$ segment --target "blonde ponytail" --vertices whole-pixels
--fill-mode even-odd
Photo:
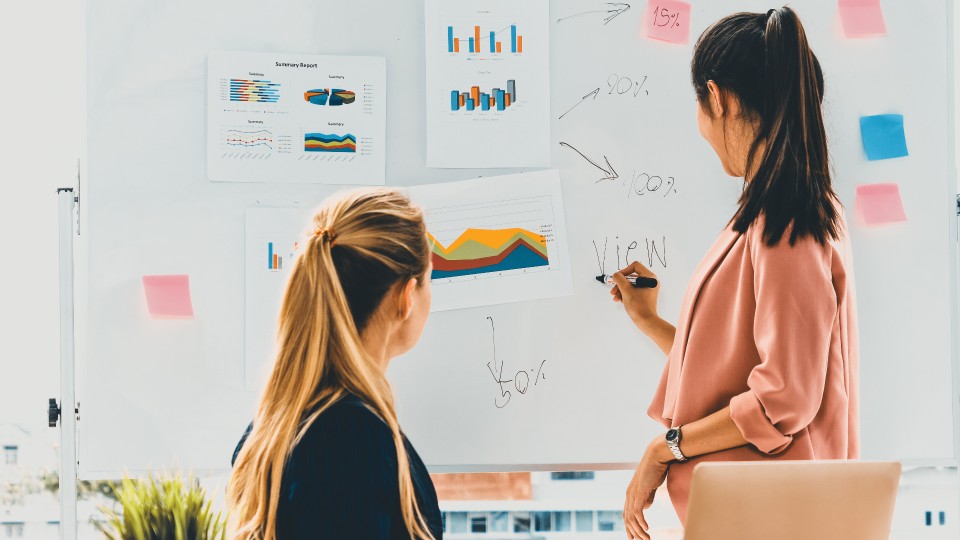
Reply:
[[[360,334],[392,285],[416,277],[422,284],[430,260],[422,214],[404,195],[388,189],[365,189],[349,192],[324,203],[314,217],[309,236],[295,262],[282,302],[279,325],[277,357],[259,404],[252,430],[238,455],[227,492],[236,529],[235,538],[245,540],[276,540],[277,510],[284,467],[295,446],[318,417],[346,394],[353,394],[385,422],[391,431],[397,453],[400,506],[409,537],[433,540],[417,502],[406,450],[397,418],[391,389],[383,371],[364,349]]]

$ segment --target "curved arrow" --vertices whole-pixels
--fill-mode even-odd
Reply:
[[[565,142],[561,142],[558,144],[569,148],[577,153],[592,165],[604,173],[605,176],[597,180],[597,183],[608,180],[614,180],[620,177],[614,169],[605,155],[603,157],[608,169],[606,169],[589,158],[573,146]]]

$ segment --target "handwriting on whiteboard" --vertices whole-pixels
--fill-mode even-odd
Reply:
[[[602,92],[602,85],[590,90],[576,101],[576,103],[567,109],[557,119],[562,119],[583,104],[587,102],[592,102],[596,100],[599,95],[628,98],[637,98],[649,96],[650,93],[646,85],[649,76],[632,77],[614,73],[607,77],[606,83],[607,89]],[[633,99],[626,101],[621,101],[622,104],[628,104],[633,102]]]
[[[497,361],[496,350],[495,323],[492,317],[487,317],[490,323],[493,346],[493,361],[487,363],[487,368],[497,387],[497,394],[494,399],[495,408],[501,409],[507,406],[513,397],[514,391],[521,396],[526,395],[538,386],[540,382],[546,380],[544,369],[547,360],[542,360],[538,367],[528,370],[519,370],[515,372],[505,373],[505,363],[501,360],[498,365]],[[504,377],[513,377],[508,379]]]
[[[601,241],[594,240],[593,245],[597,259],[599,274],[606,275],[626,267],[635,260],[639,260],[652,270],[656,271],[657,268],[667,268],[667,236],[662,236],[660,240],[648,238],[644,238],[642,243],[635,239],[623,239],[619,236],[614,236],[612,240],[609,236],[605,236]],[[645,253],[646,259],[642,258]],[[609,264],[612,260],[613,264]]]

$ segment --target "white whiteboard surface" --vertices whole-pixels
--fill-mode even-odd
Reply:
[[[81,201],[80,426],[80,472],[87,479],[176,466],[217,473],[228,468],[233,447],[254,412],[256,393],[243,391],[243,232],[246,207],[312,207],[335,189],[329,186],[209,183],[205,178],[205,65],[210,50],[384,56],[387,60],[387,185],[405,186],[519,172],[515,170],[441,170],[425,168],[424,31],[421,2],[358,1],[345,11],[308,1],[157,2],[112,0],[89,2],[87,156]],[[644,444],[662,429],[644,415],[663,366],[663,355],[635,329],[592,276],[618,268],[626,258],[650,262],[662,280],[661,315],[676,321],[680,298],[697,262],[734,211],[740,183],[725,176],[710,148],[698,135],[688,69],[692,46],[653,42],[641,36],[646,4],[640,2],[604,26],[601,16],[555,20],[588,8],[572,0],[551,2],[552,167],[560,168],[575,290],[571,297],[432,314],[420,346],[390,367],[402,425],[432,470],[491,470],[608,467],[638,461]],[[883,2],[889,34],[885,38],[843,39],[834,2],[800,0],[791,3],[803,19],[827,80],[826,110],[837,189],[852,218],[854,187],[859,183],[898,181],[909,220],[906,224],[868,230],[852,223],[861,335],[862,456],[944,462],[954,459],[952,406],[955,250],[948,2]],[[193,321],[153,321],[147,317],[140,282],[142,274],[190,273],[196,317]],[[911,156],[901,159],[867,163],[860,144],[859,115],[902,112]],[[500,410],[493,402],[499,390],[485,365],[494,359],[490,316],[496,325],[496,354],[507,372],[542,367],[547,379]],[[751,1],[694,2],[692,36],[733,10],[768,10],[768,3]],[[617,172],[618,179],[597,182],[604,174],[561,141]],[[623,78],[644,83],[637,95],[609,93]],[[654,175],[664,182],[657,191],[637,194]],[[597,87],[596,95],[557,119]]]

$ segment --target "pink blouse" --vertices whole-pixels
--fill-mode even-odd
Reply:
[[[729,405],[732,418],[750,445],[696,457],[670,466],[666,483],[679,518],[685,522],[691,475],[697,463],[709,461],[844,459],[859,457],[858,392],[858,349],[855,303],[852,275],[848,275],[849,258],[841,243],[821,245],[809,237],[789,245],[789,230],[775,248],[764,245],[759,222],[742,235],[727,227],[696,269],[683,300],[677,330],[663,375],[648,412],[651,417],[670,428],[697,421]]]

